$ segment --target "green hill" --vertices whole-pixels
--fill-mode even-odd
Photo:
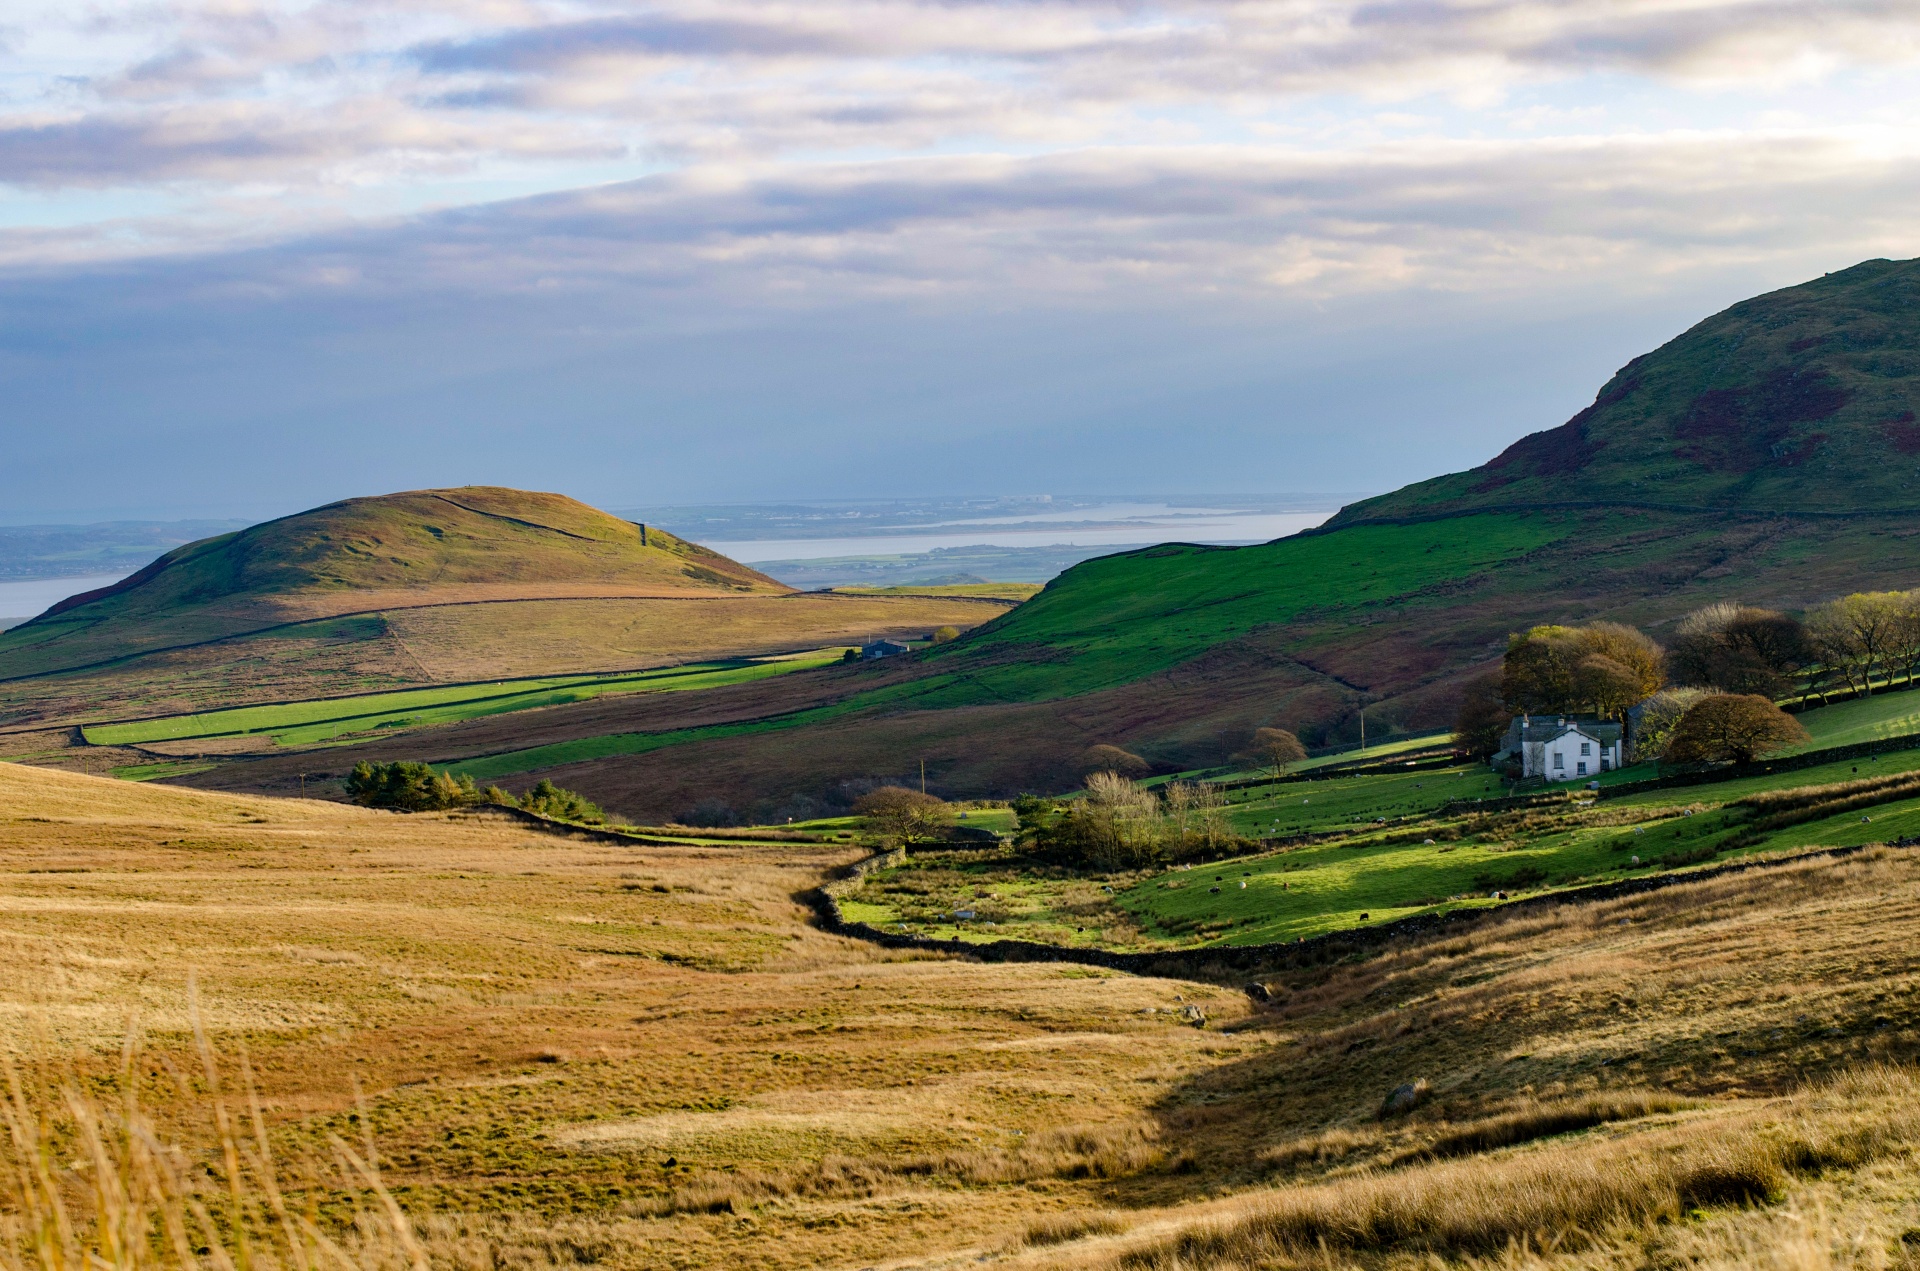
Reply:
[[[350,499],[176,548],[110,588],[69,598],[29,622],[0,634],[0,679],[46,674],[147,652],[380,607],[506,600],[517,596],[785,594],[788,588],[717,553],[657,530],[639,527],[563,496],[485,486]]]
[[[1542,622],[1627,621],[1656,633],[1696,606],[1725,599],[1796,609],[1849,591],[1920,583],[1920,488],[1907,495],[1920,460],[1920,434],[1908,411],[1920,359],[1919,262],[1874,262],[1733,307],[1629,366],[1571,423],[1521,441],[1487,465],[1350,507],[1325,528],[1250,548],[1168,545],[1091,560],[1066,571],[1032,600],[954,643],[881,666],[788,677],[708,728],[664,703],[632,700],[607,711],[563,706],[545,717],[537,743],[484,724],[453,726],[433,740],[436,761],[482,756],[491,775],[541,771],[633,816],[673,815],[708,797],[772,813],[796,796],[828,799],[850,779],[902,777],[925,760],[930,785],[950,794],[995,794],[1072,784],[1080,754],[1092,744],[1119,744],[1169,771],[1223,764],[1257,726],[1289,727],[1313,745],[1355,740],[1364,710],[1371,737],[1450,723],[1461,680],[1497,662],[1509,632]]]
[[[1525,505],[1636,505],[1809,513],[1920,510],[1920,348],[1916,347],[1916,313],[1920,313],[1920,262],[1876,260],[1731,306],[1621,369],[1602,387],[1593,404],[1559,427],[1525,436],[1483,467],[1430,480],[1343,509],[1332,525]]]

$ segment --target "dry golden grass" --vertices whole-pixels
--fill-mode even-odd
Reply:
[[[1011,606],[977,600],[911,596],[850,596],[802,592],[794,595],[655,599],[580,599],[435,608],[394,609],[385,613],[390,628],[433,679],[448,681],[635,668],[708,658],[762,654],[884,637],[923,636],[943,624],[967,629],[994,618]]]
[[[1920,863],[1895,850],[1691,884],[1627,901],[1550,910],[1343,965],[1271,977],[1276,1003],[1255,1013],[1232,987],[1135,978],[1075,966],[985,965],[888,953],[814,931],[793,898],[838,859],[833,848],[787,842],[686,849],[599,845],[494,822],[137,787],[0,764],[0,1013],[0,1046],[71,1070],[76,1087],[108,1103],[133,1093],[156,1139],[219,1175],[219,1137],[174,1076],[197,1065],[185,984],[194,969],[214,1049],[250,1058],[265,1133],[293,1208],[313,1204],[318,1228],[362,1265],[405,1266],[404,1249],[331,1145],[372,1133],[383,1180],[435,1267],[543,1271],[555,1267],[1422,1267],[1900,1267],[1920,1226],[1920,1091],[1906,1065],[1920,1050]],[[1419,1078],[1432,1092],[1410,1115],[1381,1117],[1382,1096]],[[58,1185],[77,1197],[88,1175],[62,1152]],[[1206,1031],[1176,1022],[1186,1001],[1213,1017]]]

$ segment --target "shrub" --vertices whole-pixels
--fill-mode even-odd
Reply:
[[[554,819],[597,824],[605,821],[602,809],[576,792],[558,787],[548,779],[542,779],[519,800],[518,806],[525,810]]]
[[[698,801],[691,810],[684,814],[680,819],[685,825],[703,828],[718,828],[739,825],[740,818],[734,808],[723,800],[709,798]]]
[[[961,632],[955,627],[949,625],[937,628],[931,634],[931,642],[937,644],[950,642],[957,639]]]
[[[1768,699],[1755,695],[1720,694],[1704,698],[1688,708],[1675,727],[1664,757],[1672,763],[1725,762],[1744,763],[1810,740],[1803,726]]]

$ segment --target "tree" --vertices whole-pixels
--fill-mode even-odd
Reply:
[[[1251,742],[1236,758],[1272,768],[1276,779],[1286,767],[1307,759],[1306,751],[1296,735],[1286,730],[1268,727],[1255,729]]]
[[[1878,592],[1849,594],[1809,611],[1807,625],[1821,661],[1864,695],[1870,695],[1873,676],[1896,643],[1910,604],[1904,592]]]
[[[1762,754],[1772,753],[1808,741],[1808,734],[1800,723],[1766,698],[1756,695],[1719,694],[1706,697],[1689,707],[1681,717],[1666,748],[1665,759],[1675,763],[1712,762],[1748,763]]]
[[[1697,702],[1713,694],[1710,689],[1696,687],[1681,687],[1662,690],[1641,703],[1632,733],[1630,761],[1635,763],[1663,758],[1674,731],[1687,710]]]
[[[937,628],[931,634],[931,642],[937,644],[947,643],[957,639],[960,634],[959,630],[955,627],[949,625]]]
[[[470,776],[463,774],[457,777],[448,772],[437,772],[425,763],[405,761],[377,764],[361,761],[349,774],[344,786],[350,799],[363,806],[385,808],[411,812],[453,809],[478,804],[485,797]]]
[[[1667,654],[1669,675],[1676,683],[1733,693],[1756,694],[1776,698],[1791,692],[1793,677],[1816,660],[1807,629],[1791,616],[1775,611],[1723,602],[1696,611],[1682,620]]]
[[[1500,676],[1487,673],[1469,681],[1464,687],[1455,722],[1455,745],[1474,759],[1486,760],[1500,750],[1512,718],[1502,698]]]
[[[1572,714],[1587,710],[1610,718],[1659,689],[1663,683],[1665,655],[1659,645],[1634,628],[1611,622],[1597,622],[1584,627],[1541,626],[1510,638],[1502,669],[1502,697],[1509,710],[1548,714]]]
[[[1077,766],[1079,774],[1085,777],[1097,773],[1110,773],[1123,777],[1136,779],[1151,775],[1152,765],[1142,757],[1115,746],[1100,744],[1091,747],[1081,755]]]
[[[952,810],[946,802],[932,795],[898,786],[884,786],[870,792],[854,803],[853,811],[866,819],[867,825],[889,842],[903,844],[932,837],[952,820]]]

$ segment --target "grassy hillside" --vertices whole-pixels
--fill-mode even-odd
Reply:
[[[1593,404],[1559,427],[1526,436],[1478,470],[1433,479],[1345,508],[1332,524],[1541,503],[1633,504],[1815,513],[1920,509],[1920,261],[1876,260],[1734,305],[1622,368],[1599,392]]]
[[[17,1019],[27,1105],[61,1136],[71,1115],[62,1084],[113,1127],[129,1093],[191,1166],[161,1176],[218,1215],[202,1242],[231,1239],[218,1129],[193,1039],[203,1027],[243,1128],[242,1192],[259,1197],[249,1087],[292,1215],[308,1215],[358,1266],[410,1266],[380,1199],[330,1143],[373,1144],[384,1184],[430,1265],[632,1269],[887,1267],[1130,1268],[1525,1266],[1537,1270],[1901,1267],[1913,1219],[1920,1026],[1920,861],[1894,850],[1507,919],[1332,966],[1263,973],[1273,1001],[1257,1009],[1233,983],[1127,976],[1091,967],[911,958],[820,933],[791,899],[847,855],[839,848],[786,842],[617,851],[503,822],[140,787],[0,764],[0,946],[17,972],[0,985],[0,1012]],[[97,1172],[59,1139],[46,1158],[77,1221],[48,1238],[86,1245]],[[256,1265],[279,1265],[277,1224],[240,1206]],[[1408,1113],[1382,1114],[1387,1093],[1419,1081],[1424,1095]],[[3,1168],[0,1210],[22,1212],[21,1171]]]
[[[309,619],[404,605],[565,595],[783,594],[789,589],[729,559],[669,535],[639,527],[562,496],[486,487],[466,487],[349,500],[180,547],[110,588],[69,598],[32,621],[0,634],[0,680],[43,674]]]

